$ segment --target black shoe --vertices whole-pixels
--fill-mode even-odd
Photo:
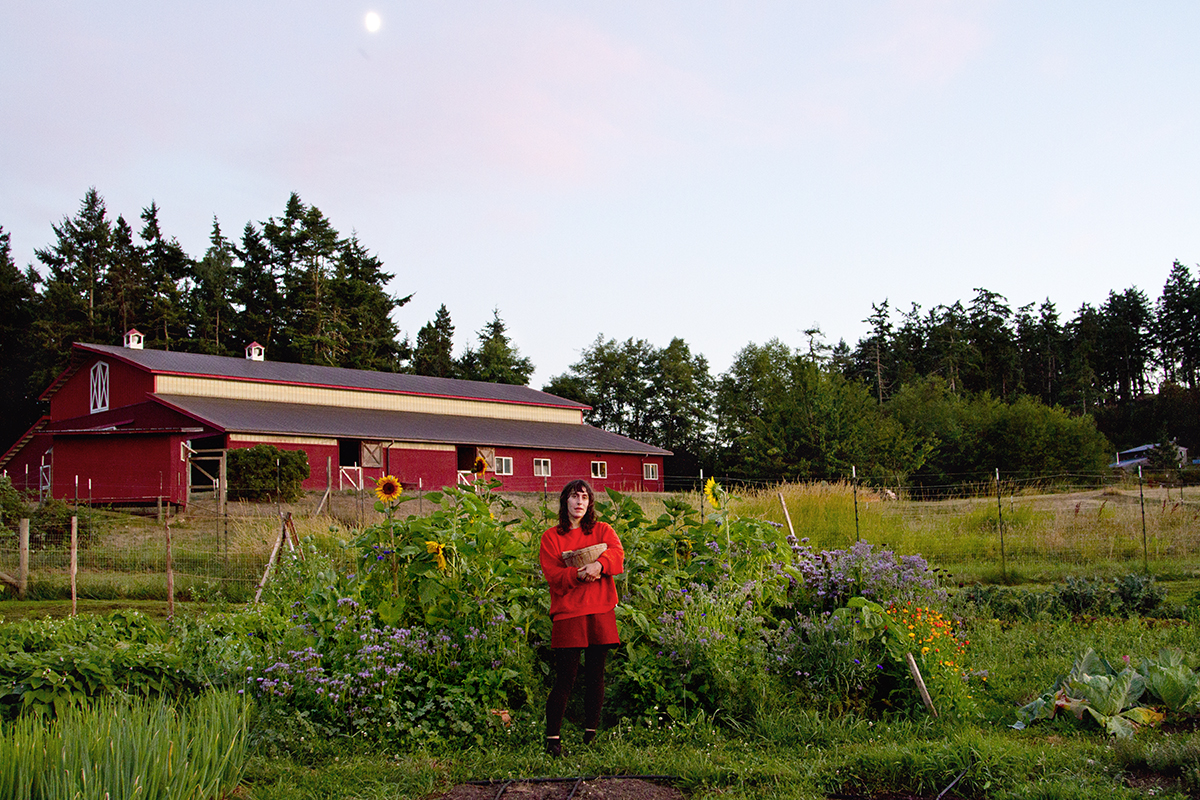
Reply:
[[[597,733],[596,729],[585,729],[582,740],[584,745],[589,745],[595,738]]]
[[[547,754],[553,758],[558,758],[562,756],[562,749],[560,737],[556,736],[551,737],[546,737],[545,750]]]

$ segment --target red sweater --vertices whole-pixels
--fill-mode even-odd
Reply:
[[[540,550],[540,562],[551,593],[551,619],[564,619],[610,611],[617,605],[618,597],[613,576],[623,573],[623,550],[620,540],[610,525],[597,521],[590,536],[585,534],[582,528],[572,529],[563,535],[555,525],[542,535]],[[561,552],[578,549],[602,542],[609,548],[597,558],[603,569],[603,577],[591,583],[578,580],[578,567],[568,567],[562,561]]]

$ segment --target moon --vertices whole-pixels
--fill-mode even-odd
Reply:
[[[371,33],[377,32],[381,26],[381,17],[377,12],[371,11],[366,14],[364,21],[365,26],[367,31]]]

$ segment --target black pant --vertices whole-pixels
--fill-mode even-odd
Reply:
[[[599,724],[605,689],[604,678],[606,655],[612,645],[595,645],[585,648],[555,648],[556,662],[555,682],[547,700],[546,711],[546,737],[559,736],[567,703],[577,675],[581,652],[586,652],[584,671],[585,728],[596,729]]]

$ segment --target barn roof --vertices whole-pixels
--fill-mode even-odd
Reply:
[[[329,407],[284,403],[187,396],[156,395],[158,401],[227,432],[261,433],[338,438],[354,438],[422,443],[443,443],[652,455],[671,455],[670,451],[584,424],[554,423],[340,407],[334,414]]]
[[[285,385],[344,388],[374,392],[475,400],[492,402],[570,408],[585,410],[588,406],[524,386],[281,362],[251,360],[243,358],[160,350],[140,350],[108,345],[76,343],[73,362],[42,395],[43,400],[49,399],[81,365],[88,354],[99,354],[131,364],[156,374],[214,377],[237,381],[261,382]]]

